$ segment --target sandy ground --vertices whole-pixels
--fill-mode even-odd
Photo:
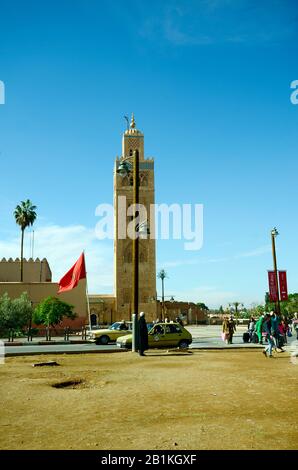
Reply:
[[[184,353],[149,351],[147,357],[142,358],[131,352],[108,354],[63,355],[6,358],[6,365],[0,365],[0,378],[1,382],[0,399],[1,410],[0,421],[0,449],[146,449],[194,449],[298,449],[298,402],[297,398],[298,366],[291,363],[288,353],[276,355],[275,359],[266,359],[260,351],[226,351],[199,351]],[[82,383],[72,388],[56,388],[52,386],[69,380],[82,380]],[[55,360],[59,363],[60,367],[32,367],[33,362]]]

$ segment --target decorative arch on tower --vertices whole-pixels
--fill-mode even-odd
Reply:
[[[140,173],[139,177],[140,181],[140,186],[147,187],[148,185],[148,177],[146,173]]]

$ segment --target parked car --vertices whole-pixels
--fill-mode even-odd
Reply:
[[[178,323],[157,323],[152,327],[148,333],[148,339],[149,349],[154,348],[167,348],[178,347],[182,349],[186,349],[192,342],[192,335],[182,326]],[[116,342],[118,347],[122,348],[126,348],[130,349],[132,346],[132,334],[125,335],[119,336]]]
[[[124,334],[132,332],[132,321],[126,321],[124,322],[117,322],[113,323],[109,328],[103,329],[93,330],[89,332],[88,339],[93,342],[94,342],[98,345],[105,345],[111,342],[115,342],[119,336],[123,336]]]

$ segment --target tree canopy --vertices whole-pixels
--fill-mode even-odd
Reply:
[[[33,316],[34,323],[38,325],[42,324],[48,326],[54,326],[60,324],[64,317],[72,319],[76,318],[76,314],[73,310],[74,306],[62,301],[56,297],[50,296],[43,300],[36,308],[34,312],[34,318]]]
[[[199,302],[196,304],[199,309],[205,311],[209,311],[209,308],[204,304],[206,303]]]
[[[292,317],[295,312],[298,312],[298,293],[293,293],[288,295],[288,300],[286,301],[282,301],[280,302],[280,306],[281,314],[287,316]],[[265,306],[267,311],[275,310],[275,303],[270,302],[269,294],[267,293],[266,292],[265,301]]]
[[[25,230],[28,226],[33,225],[34,222],[37,216],[36,211],[35,213],[36,207],[28,198],[26,201],[21,201],[20,205],[17,205],[15,209],[14,214],[16,222],[21,228],[23,230]]]
[[[13,299],[10,298],[7,293],[3,294],[0,298],[0,329],[3,333],[10,329],[17,330],[21,330],[24,326],[28,325],[30,318],[32,318],[33,310],[32,305],[27,292],[23,292],[19,298]]]

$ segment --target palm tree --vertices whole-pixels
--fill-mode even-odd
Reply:
[[[24,233],[25,229],[29,226],[33,224],[37,216],[35,210],[36,208],[28,198],[26,201],[21,201],[20,205],[17,206],[14,212],[14,216],[17,224],[21,227],[21,282],[23,282],[23,253]]]

